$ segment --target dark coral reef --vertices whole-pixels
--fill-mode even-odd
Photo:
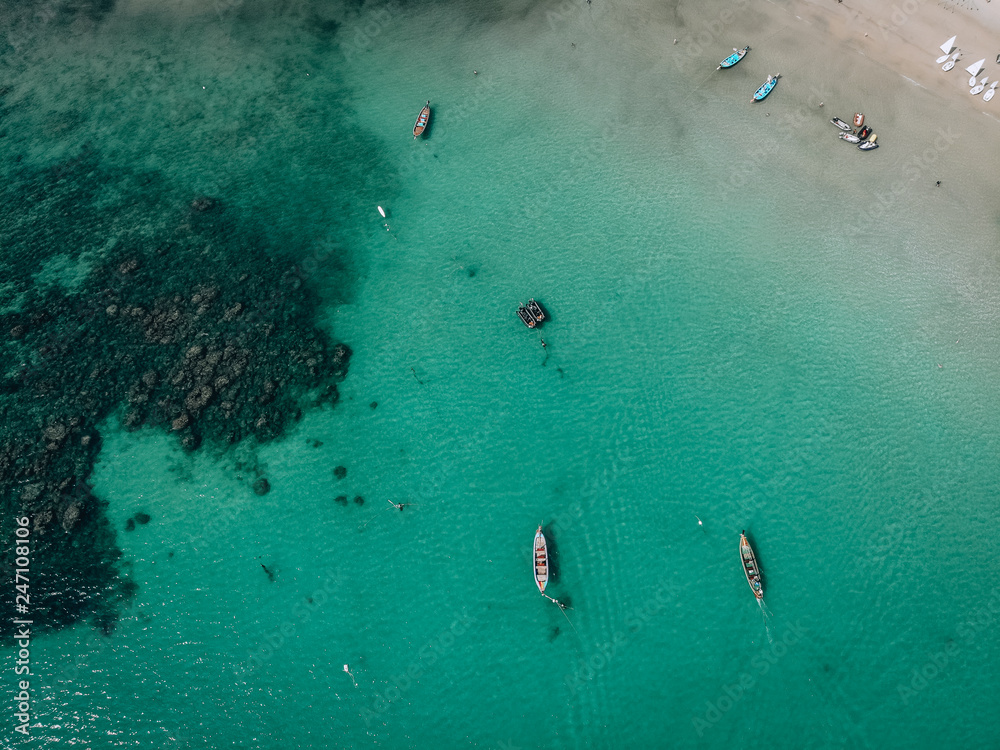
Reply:
[[[88,617],[106,632],[113,628],[119,603],[128,599],[134,589],[119,573],[120,554],[101,499],[91,493],[88,479],[101,444],[98,425],[115,414],[128,429],[155,427],[173,434],[188,451],[207,443],[223,446],[247,440],[266,441],[278,437],[308,407],[337,401],[337,382],[345,376],[351,350],[333,342],[317,324],[318,299],[295,261],[307,254],[304,248],[276,250],[257,238],[264,235],[220,197],[192,195],[166,202],[157,175],[113,176],[102,171],[97,155],[86,150],[76,158],[36,174],[23,174],[0,189],[8,276],[0,295],[0,336],[4,356],[0,395],[3,422],[0,434],[0,568],[11,571],[14,517],[32,518],[32,610],[39,627],[59,627]],[[0,593],[4,606],[13,598],[10,585]]]

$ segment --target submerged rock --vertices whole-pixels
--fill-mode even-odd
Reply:
[[[266,495],[270,490],[270,483],[266,478],[262,477],[256,480],[253,485],[253,490],[256,495],[261,496]]]
[[[9,500],[4,515],[25,514],[33,518],[34,558],[45,570],[32,589],[33,614],[53,630],[86,618],[112,628],[118,607],[135,591],[122,576],[119,549],[103,501],[76,487],[88,479],[101,445],[97,424],[117,414],[126,429],[154,428],[173,435],[187,451],[197,450],[203,441],[222,447],[246,441],[252,446],[277,438],[310,406],[337,403],[336,383],[346,375],[351,349],[330,339],[318,322],[319,297],[291,260],[307,256],[306,247],[281,246],[287,238],[258,229],[252,216],[222,206],[217,198],[197,195],[189,207],[161,197],[172,191],[156,174],[107,170],[95,150],[89,148],[49,168],[24,168],[0,189],[0,209],[7,220],[5,282],[0,292],[0,328],[9,332],[3,343],[10,370],[0,391],[6,420],[0,427],[0,491]],[[87,275],[72,287],[36,283],[37,274],[56,256],[79,263],[86,251]],[[0,566],[11,558],[13,537],[0,538]],[[44,215],[61,217],[59,234],[36,218]],[[266,478],[253,484],[258,495],[270,489]],[[136,515],[124,524],[130,532],[143,516]],[[129,196],[109,205],[109,195]]]
[[[347,474],[347,467],[343,466],[337,466],[334,470],[334,476],[339,480],[345,478]]]
[[[150,515],[144,512],[139,512],[134,515],[135,521],[139,524],[144,525],[149,523],[151,519]]]

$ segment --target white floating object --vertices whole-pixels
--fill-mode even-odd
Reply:
[[[386,218],[386,213],[382,206],[377,206],[378,211],[383,218]],[[346,664],[345,666],[345,672],[346,670]]]
[[[940,46],[941,51],[947,54],[950,54],[954,46],[957,36],[953,36],[948,40]]]
[[[990,88],[984,93],[983,97],[983,101],[987,102],[991,100],[995,94],[995,90],[998,84],[996,81],[992,83]]]

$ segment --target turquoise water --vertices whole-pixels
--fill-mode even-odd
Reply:
[[[997,619],[995,481],[1000,410],[992,398],[998,358],[994,219],[982,212],[969,225],[958,197],[913,186],[882,215],[859,215],[899,179],[903,149],[848,155],[800,79],[787,75],[763,105],[748,104],[773,62],[757,48],[725,77],[691,76],[658,45],[665,18],[624,8],[427,6],[288,7],[282,13],[257,3],[153,12],[122,2],[110,15],[57,28],[37,21],[25,58],[4,57],[13,86],[2,127],[31,164],[54,163],[89,141],[107,165],[162,173],[166,192],[224,195],[276,244],[296,242],[297,261],[324,298],[323,325],[355,351],[337,406],[310,410],[287,436],[267,445],[187,452],[161,431],[124,432],[110,419],[94,477],[138,593],[109,638],[84,625],[35,638],[35,744],[74,741],[86,747],[732,747],[986,747],[994,741]],[[530,540],[541,521],[556,548],[553,594],[573,607],[565,615],[539,596],[531,580]],[[748,529],[762,563],[769,616],[757,608],[736,559],[740,529]],[[531,295],[553,314],[541,332],[527,332],[513,313]],[[415,143],[408,132],[425,98],[435,107],[429,138]],[[898,102],[882,118],[911,140]],[[249,489],[258,472],[273,486],[262,498]],[[142,510],[153,519],[128,533],[125,521]],[[888,72],[872,71],[872,90],[887,86]],[[68,261],[49,270],[65,277],[80,271]],[[705,55],[713,70],[731,43]],[[389,234],[374,207],[388,208]]]

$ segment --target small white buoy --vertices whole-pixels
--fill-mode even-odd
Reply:
[[[382,206],[377,206],[378,211],[383,218],[386,218],[386,213]]]

